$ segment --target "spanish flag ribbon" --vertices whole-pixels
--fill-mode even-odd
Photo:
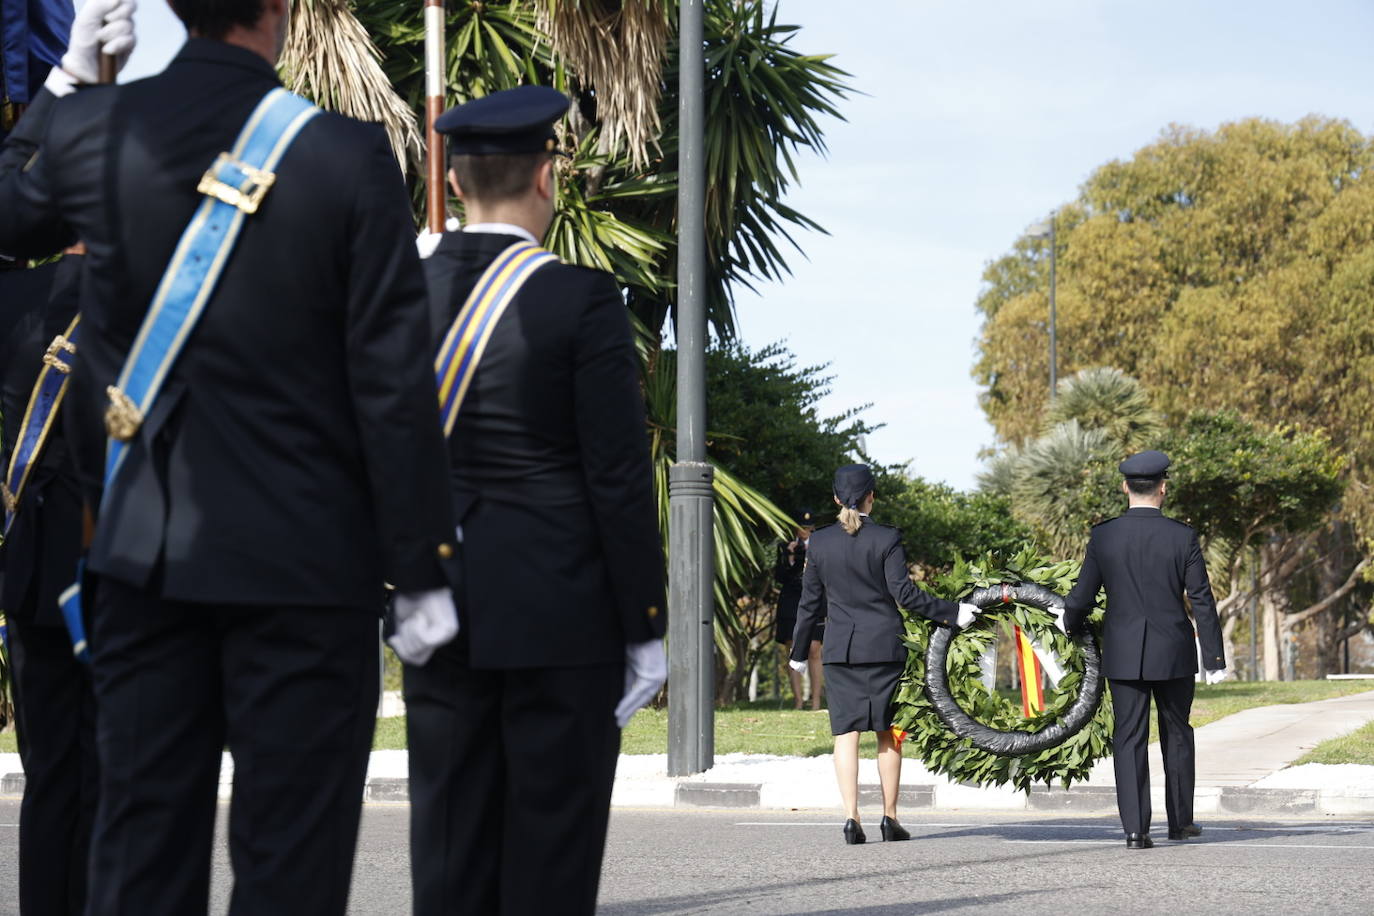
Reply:
[[[1041,664],[1031,640],[1019,626],[1013,626],[1014,631],[1018,669],[1020,677],[1024,715],[1028,718],[1044,708],[1044,701]]]
[[[898,726],[894,725],[890,729],[891,734],[896,748],[900,751],[903,743],[906,738],[908,733]]]

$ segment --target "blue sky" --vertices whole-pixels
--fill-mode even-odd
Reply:
[[[1022,230],[1071,198],[1095,167],[1146,146],[1171,122],[1206,128],[1253,115],[1290,122],[1311,113],[1347,118],[1365,133],[1374,128],[1370,105],[1374,76],[1374,4],[1364,0],[1164,0],[1135,4],[1117,0],[932,0],[835,3],[831,0],[781,0],[778,20],[802,26],[792,42],[805,53],[832,53],[858,90],[843,106],[847,121],[827,125],[828,158],[806,157],[789,203],[816,219],[831,233],[798,235],[807,257],[793,257],[793,278],[739,295],[741,337],[754,348],[782,339],[804,364],[829,363],[835,379],[823,409],[834,413],[868,402],[867,420],[886,425],[868,439],[869,451],[885,464],[910,461],[913,472],[963,488],[973,486],[980,448],[994,444],[970,375],[979,323],[974,305],[984,264],[1007,251]],[[184,35],[162,0],[144,0],[138,14],[140,42],[124,78],[157,72],[175,52]]]

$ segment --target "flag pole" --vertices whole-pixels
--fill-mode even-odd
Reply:
[[[444,103],[446,58],[444,48],[445,11],[443,0],[425,0],[424,11],[426,70],[427,150],[427,227],[430,232],[443,232],[445,227],[446,207],[446,186],[443,139],[435,128],[435,122],[443,111]]]

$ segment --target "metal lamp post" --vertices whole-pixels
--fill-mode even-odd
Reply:
[[[1056,267],[1057,255],[1056,232],[1056,214],[1052,212],[1048,221],[1035,224],[1028,229],[1027,236],[1036,239],[1048,239],[1050,243],[1049,314],[1049,374],[1050,396],[1052,401],[1057,394],[1057,345],[1056,312]]]
[[[705,308],[705,201],[703,0],[684,0],[679,9],[680,128],[678,217],[677,406],[677,462],[670,468],[669,631],[669,716],[668,775],[677,776],[703,772],[714,764],[713,506],[713,467],[705,461],[706,399],[705,372],[706,319]]]

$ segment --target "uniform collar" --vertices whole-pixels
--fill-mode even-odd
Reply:
[[[1130,516],[1151,517],[1158,517],[1162,516],[1162,509],[1148,506],[1137,506],[1128,508],[1126,515]]]
[[[500,233],[456,231],[443,233],[434,249],[433,256],[481,258],[495,256],[516,242],[524,241],[523,237]]]
[[[279,82],[275,69],[257,53],[219,40],[192,37],[188,39],[174,59],[173,63],[189,61],[214,63],[242,67]]]
[[[467,225],[461,230],[466,233],[475,233],[513,236],[537,245],[539,241],[535,236],[523,227],[507,223],[490,222]]]

